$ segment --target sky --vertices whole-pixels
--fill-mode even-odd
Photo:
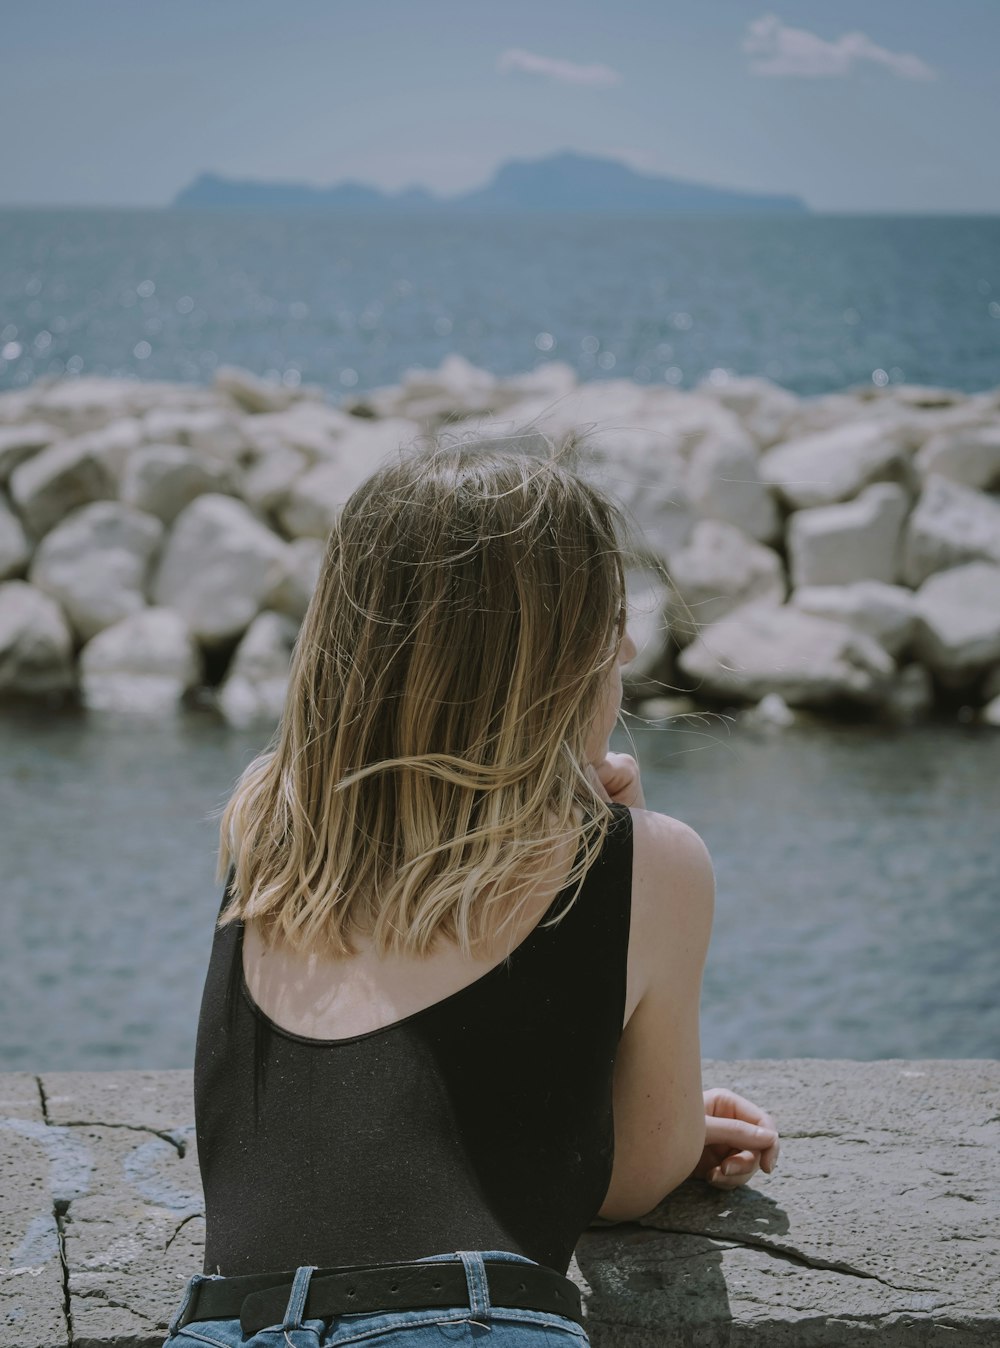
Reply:
[[[327,185],[349,178],[392,189],[417,183],[447,194],[483,184],[506,159],[534,159],[565,149],[620,158],[642,171],[732,188],[800,195],[814,211],[1000,213],[1000,77],[1000,0],[784,0],[554,0],[0,0],[0,205],[164,206],[201,171],[233,177]]]

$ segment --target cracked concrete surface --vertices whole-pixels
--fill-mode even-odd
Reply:
[[[996,1237],[1000,1190],[1000,1062],[847,1062],[813,1061],[705,1064],[705,1085],[728,1085],[768,1107],[782,1129],[782,1157],[776,1174],[726,1194],[689,1182],[638,1223],[597,1226],[582,1237],[571,1272],[583,1285],[593,1348],[805,1348],[867,1341],[885,1348],[1000,1348],[1000,1247]],[[0,1074],[0,1348],[159,1348],[187,1276],[200,1267],[204,1227],[194,1139],[190,1072]]]

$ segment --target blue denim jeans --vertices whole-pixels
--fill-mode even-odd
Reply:
[[[548,1312],[491,1306],[483,1262],[485,1258],[530,1263],[534,1261],[510,1252],[491,1250],[437,1254],[420,1261],[462,1262],[466,1273],[467,1304],[449,1308],[429,1308],[407,1311],[347,1313],[326,1319],[302,1319],[312,1268],[305,1265],[297,1269],[282,1323],[267,1327],[248,1337],[243,1335],[239,1319],[192,1321],[178,1328],[194,1285],[218,1276],[196,1273],[188,1281],[182,1301],[171,1321],[163,1348],[340,1348],[357,1343],[360,1348],[589,1348],[585,1331],[576,1321]]]

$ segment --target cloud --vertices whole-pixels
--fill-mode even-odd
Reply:
[[[916,55],[892,52],[878,45],[864,33],[857,31],[847,32],[834,41],[828,41],[807,30],[784,25],[774,14],[768,14],[749,23],[743,42],[743,50],[756,59],[750,64],[751,73],[762,76],[794,76],[812,78],[848,76],[856,64],[867,61],[883,66],[900,78],[915,80],[936,79],[936,72]]]
[[[504,51],[498,58],[497,69],[500,73],[506,74],[512,71],[520,71],[549,78],[558,82],[596,87],[608,87],[618,84],[622,80],[619,72],[603,64],[582,65],[564,59],[542,56],[516,47]]]

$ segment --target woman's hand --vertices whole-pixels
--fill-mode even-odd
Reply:
[[[609,752],[601,762],[589,765],[589,774],[597,792],[606,801],[644,809],[645,803],[637,762],[631,755]]]
[[[779,1154],[779,1136],[773,1121],[768,1114],[749,1101],[730,1090],[715,1088],[704,1092],[706,1123],[705,1148],[693,1175],[719,1188],[732,1189],[747,1183],[760,1167],[768,1175],[773,1171]]]

